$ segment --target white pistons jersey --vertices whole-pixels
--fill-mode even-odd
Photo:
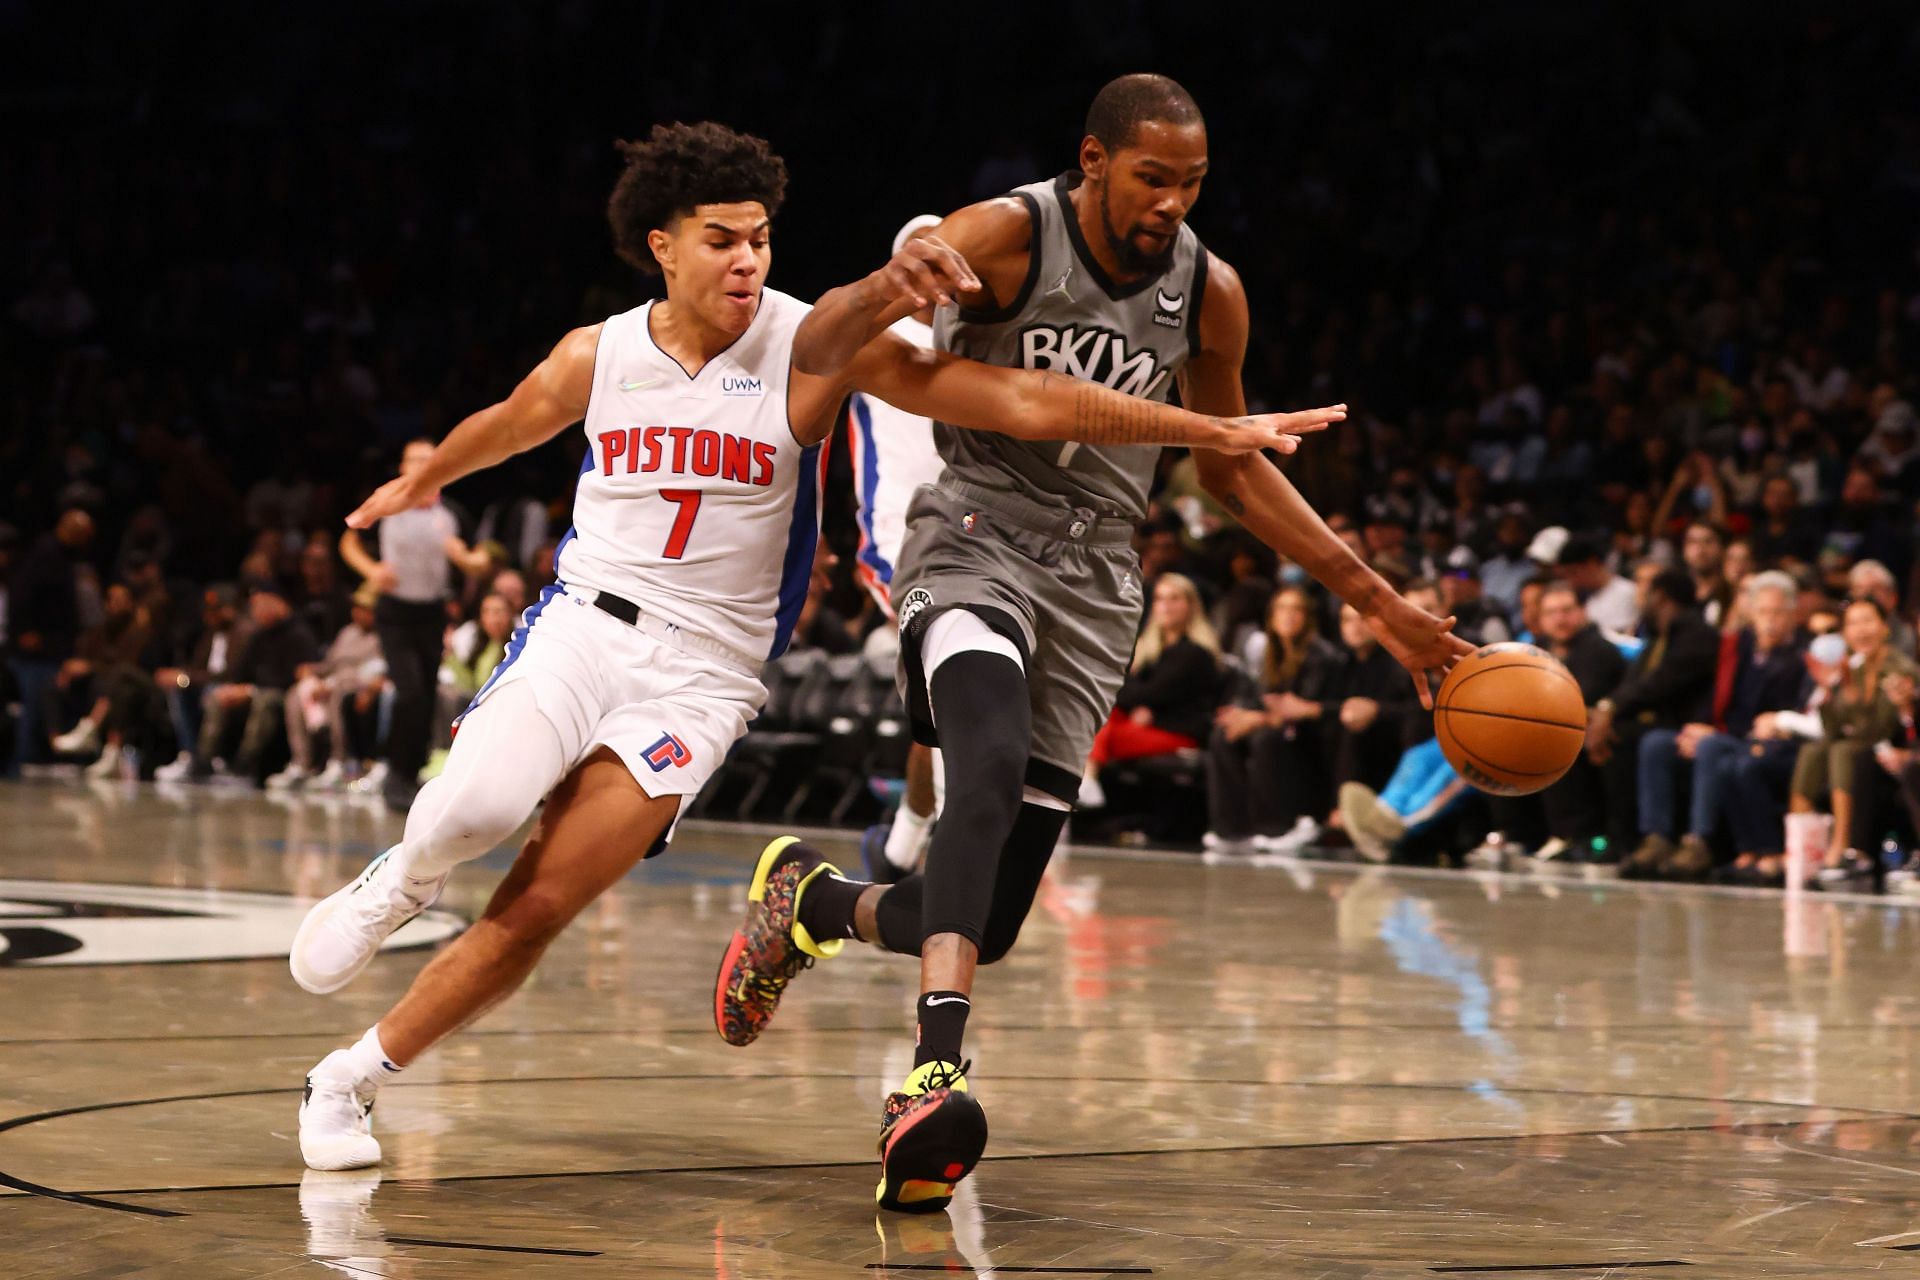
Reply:
[[[865,393],[855,392],[849,399],[848,440],[857,501],[860,542],[857,561],[860,579],[891,616],[890,587],[906,529],[906,514],[914,491],[937,480],[944,466],[935,444],[932,419],[906,412]],[[891,326],[891,333],[921,348],[934,348],[933,328],[908,315]]]
[[[788,388],[794,332],[811,308],[789,295],[763,288],[754,319],[744,335],[691,376],[655,343],[648,325],[653,303],[607,319],[601,329],[585,426],[588,445],[574,502],[574,520],[555,557],[561,585],[623,597],[656,619],[728,647],[757,662],[777,657],[788,644],[808,588],[819,525],[817,446],[802,448],[788,423]]]

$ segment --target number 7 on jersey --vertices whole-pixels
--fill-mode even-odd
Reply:
[[[663,553],[665,558],[678,560],[683,557],[692,528],[700,508],[702,492],[698,490],[685,490],[663,489],[658,491],[661,498],[678,506],[678,511],[670,531]]]

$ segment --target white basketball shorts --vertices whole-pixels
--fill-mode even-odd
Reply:
[[[694,796],[718,768],[766,700],[766,689],[755,675],[695,648],[681,646],[605,614],[580,595],[550,586],[526,613],[502,660],[466,714],[481,715],[491,693],[515,681],[530,684],[538,711],[553,724],[573,765],[604,744],[620,757],[647,796]]]

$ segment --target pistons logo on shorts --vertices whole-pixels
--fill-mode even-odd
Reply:
[[[670,767],[683,767],[691,762],[693,757],[689,748],[675,735],[665,733],[643,753],[643,759],[652,771],[659,773]]]

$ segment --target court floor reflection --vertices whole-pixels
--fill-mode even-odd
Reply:
[[[52,963],[0,951],[0,1267],[5,1276],[643,1274],[731,1277],[926,1273],[1370,1277],[1693,1268],[1691,1274],[1828,1276],[1896,1269],[1920,1238],[1920,988],[1913,982],[1920,913],[1899,903],[1315,866],[1208,868],[1189,858],[1075,855],[1051,880],[1014,955],[983,975],[969,1048],[995,1133],[987,1160],[950,1216],[874,1221],[872,1144],[880,1098],[910,1063],[911,965],[854,952],[804,975],[766,1038],[741,1052],[712,1033],[708,985],[763,834],[690,824],[672,854],[640,869],[575,924],[521,995],[384,1090],[376,1117],[389,1157],[378,1174],[307,1174],[291,1139],[302,1070],[380,1013],[431,952],[389,953],[340,997],[305,996],[275,958],[185,961],[96,916],[83,931],[114,963]],[[329,890],[393,837],[398,823],[363,806],[210,791],[0,787],[0,880],[91,886],[125,885],[297,896]],[[0,931],[61,928],[58,885],[0,909]],[[470,916],[508,859],[500,852],[458,876],[442,906]]]

